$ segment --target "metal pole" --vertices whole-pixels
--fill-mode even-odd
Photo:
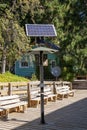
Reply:
[[[44,113],[44,79],[43,76],[44,78],[43,74],[44,76],[43,72],[44,74],[43,69],[43,51],[40,51],[40,84],[41,98],[41,124],[45,124]]]

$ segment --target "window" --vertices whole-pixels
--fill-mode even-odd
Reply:
[[[27,61],[21,61],[20,63],[20,67],[23,68],[28,68],[29,66]]]
[[[51,62],[51,68],[55,67],[56,66],[56,62],[57,61],[53,60]]]

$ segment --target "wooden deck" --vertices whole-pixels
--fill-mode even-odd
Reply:
[[[75,94],[74,97],[64,98],[64,100],[58,100],[55,102],[50,102],[46,105],[45,106],[45,119],[46,123],[45,125],[41,125],[40,122],[40,106],[37,108],[28,108],[26,112],[24,113],[10,113],[9,116],[8,120],[0,120],[0,130],[87,130],[87,89],[85,90],[75,90]]]

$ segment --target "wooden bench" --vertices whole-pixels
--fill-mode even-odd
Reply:
[[[67,85],[71,91],[72,89],[72,82],[66,81],[62,81],[62,86],[66,86]]]
[[[68,85],[63,85],[63,83],[59,82],[54,84],[56,85],[54,86],[55,88],[55,92],[57,95],[58,100],[59,99],[63,99],[64,97],[73,96],[74,96],[74,91],[72,90],[71,89]]]
[[[29,96],[30,94],[29,101],[29,107],[38,107],[38,106],[41,102],[41,97],[40,90],[36,88],[32,89],[30,89],[30,93]],[[48,98],[47,96],[44,96],[44,104],[47,104]]]
[[[38,107],[38,106],[41,102],[41,93],[40,86],[38,83],[37,86],[31,86],[31,84],[29,84],[28,89],[28,106],[31,107]],[[44,92],[42,93],[44,96],[44,104],[47,104],[48,101],[56,101],[57,97],[57,95],[53,93],[53,91],[51,85],[53,84],[45,83],[44,86]]]
[[[53,87],[54,86],[45,86],[44,89],[44,96],[47,96],[49,102],[50,101],[56,101],[57,99],[57,94],[54,94]]]
[[[9,96],[6,96],[0,97],[0,116],[3,117],[8,118],[8,114],[13,111],[15,111],[20,112],[20,111],[24,112],[25,111],[27,106],[27,102],[23,101],[21,101],[18,95],[13,95]]]

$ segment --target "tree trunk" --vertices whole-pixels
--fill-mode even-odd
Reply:
[[[2,73],[5,73],[6,67],[6,52],[7,51],[3,50],[2,59]]]

